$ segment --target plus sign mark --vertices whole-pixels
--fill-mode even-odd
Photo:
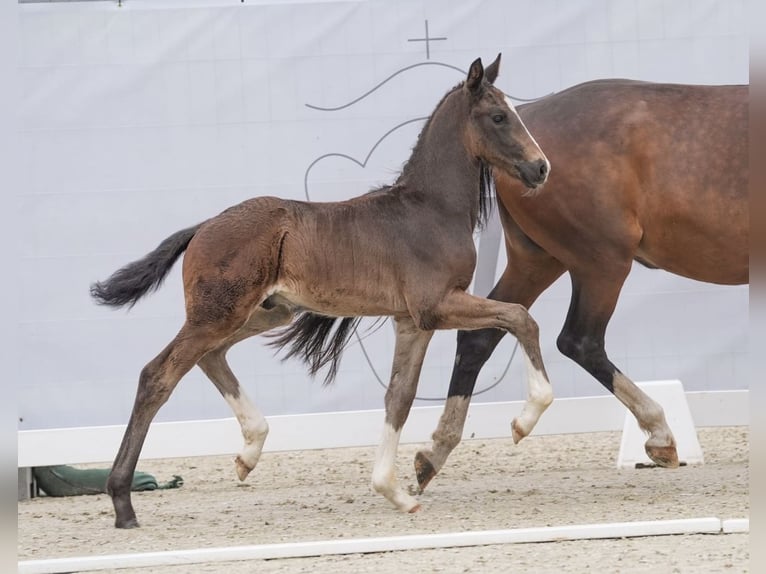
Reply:
[[[440,41],[447,40],[447,37],[430,37],[429,32],[428,20],[425,20],[425,37],[421,38],[416,38],[408,39],[408,42],[425,42],[426,48],[427,59],[430,59],[430,41]]]

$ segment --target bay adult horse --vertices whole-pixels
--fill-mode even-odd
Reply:
[[[479,298],[466,293],[477,261],[472,233],[487,208],[482,199],[490,181],[490,170],[521,181],[527,190],[545,183],[550,164],[502,92],[492,85],[499,71],[500,56],[485,70],[478,58],[470,67],[466,80],[448,92],[437,106],[419,136],[413,152],[395,183],[345,202],[315,203],[260,197],[243,202],[202,223],[174,233],[147,256],[116,271],[109,279],[90,288],[98,302],[113,306],[132,305],[159,285],[184,250],[183,273],[186,320],[175,338],[141,372],[132,413],[106,485],[115,509],[117,528],[138,526],[130,495],[131,479],[151,421],[184,374],[198,364],[230,405],[241,426],[245,446],[235,460],[238,477],[243,480],[258,462],[268,429],[266,419],[244,393],[225,359],[229,347],[251,336],[294,322],[280,332],[273,344],[290,346],[289,354],[303,357],[314,374],[325,365],[332,380],[342,348],[360,316],[392,316],[397,330],[391,381],[385,397],[385,424],[373,471],[372,486],[401,511],[417,511],[419,502],[397,484],[395,459],[400,433],[412,404],[426,349],[435,329],[501,328],[513,333],[519,340],[529,364],[530,400],[519,424],[531,428],[553,398],[540,354],[537,325],[522,306]]]
[[[701,86],[648,83],[624,80],[601,80],[582,84],[518,108],[520,115],[555,167],[543,192],[526,198],[517,183],[498,171],[496,187],[508,259],[507,267],[488,298],[521,304],[527,308],[564,272],[569,272],[572,284],[570,308],[557,342],[559,350],[582,366],[629,408],[648,437],[644,450],[657,465],[672,468],[679,464],[675,442],[661,407],[641,390],[607,358],[604,345],[605,331],[633,261],[697,280],[721,284],[743,284],[749,281],[748,147],[748,86]],[[445,409],[434,435],[431,447],[416,453],[415,466],[421,491],[436,474],[460,440],[469,403],[479,371],[505,333],[493,329],[459,333],[457,351]],[[512,423],[512,437],[517,443],[528,431]]]

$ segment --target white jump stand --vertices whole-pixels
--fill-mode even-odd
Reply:
[[[683,464],[701,464],[705,462],[682,383],[678,380],[662,380],[640,383],[636,385],[663,407],[667,422],[676,439],[679,462]],[[644,446],[647,436],[639,427],[635,418],[631,412],[626,409],[621,444],[617,460],[617,468],[636,468],[642,465],[654,465],[645,452]]]

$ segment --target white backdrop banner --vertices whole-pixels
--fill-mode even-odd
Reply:
[[[506,0],[239,2],[126,1],[118,2],[25,3],[19,6],[20,157],[18,190],[24,234],[19,262],[22,291],[17,332],[23,379],[16,382],[21,429],[125,423],[128,418],[140,369],[170,341],[184,320],[179,264],[161,289],[128,312],[97,307],[89,297],[88,285],[153,249],[165,237],[254,195],[326,201],[344,199],[393,180],[408,155],[424,119],[477,56],[489,61],[502,51],[504,63],[497,84],[518,102],[535,99],[586,80],[608,77],[709,84],[748,83],[748,40],[744,2]],[[635,380],[680,378],[688,390],[745,388],[748,288],[706,285],[637,267],[627,283],[608,333],[607,348],[614,362]],[[393,352],[393,333],[389,322],[373,331],[369,320],[344,354],[338,379],[330,389],[309,378],[300,362],[283,362],[257,338],[240,344],[228,356],[246,391],[267,415],[380,408]],[[555,349],[555,341],[568,307],[569,281],[563,277],[531,309],[540,326],[545,359],[557,397],[604,393],[596,381]],[[157,420],[179,420],[226,417],[231,413],[212,386],[197,368],[184,378]],[[480,375],[477,400],[517,400],[524,397],[522,361],[511,358],[515,340],[507,336]],[[435,335],[423,371],[417,405],[445,396],[455,351],[455,332]],[[503,252],[489,274],[503,270]]]

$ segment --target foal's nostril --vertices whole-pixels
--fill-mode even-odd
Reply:
[[[539,165],[538,170],[539,176],[541,180],[546,178],[548,171],[548,165],[546,161],[544,160],[538,160]]]

